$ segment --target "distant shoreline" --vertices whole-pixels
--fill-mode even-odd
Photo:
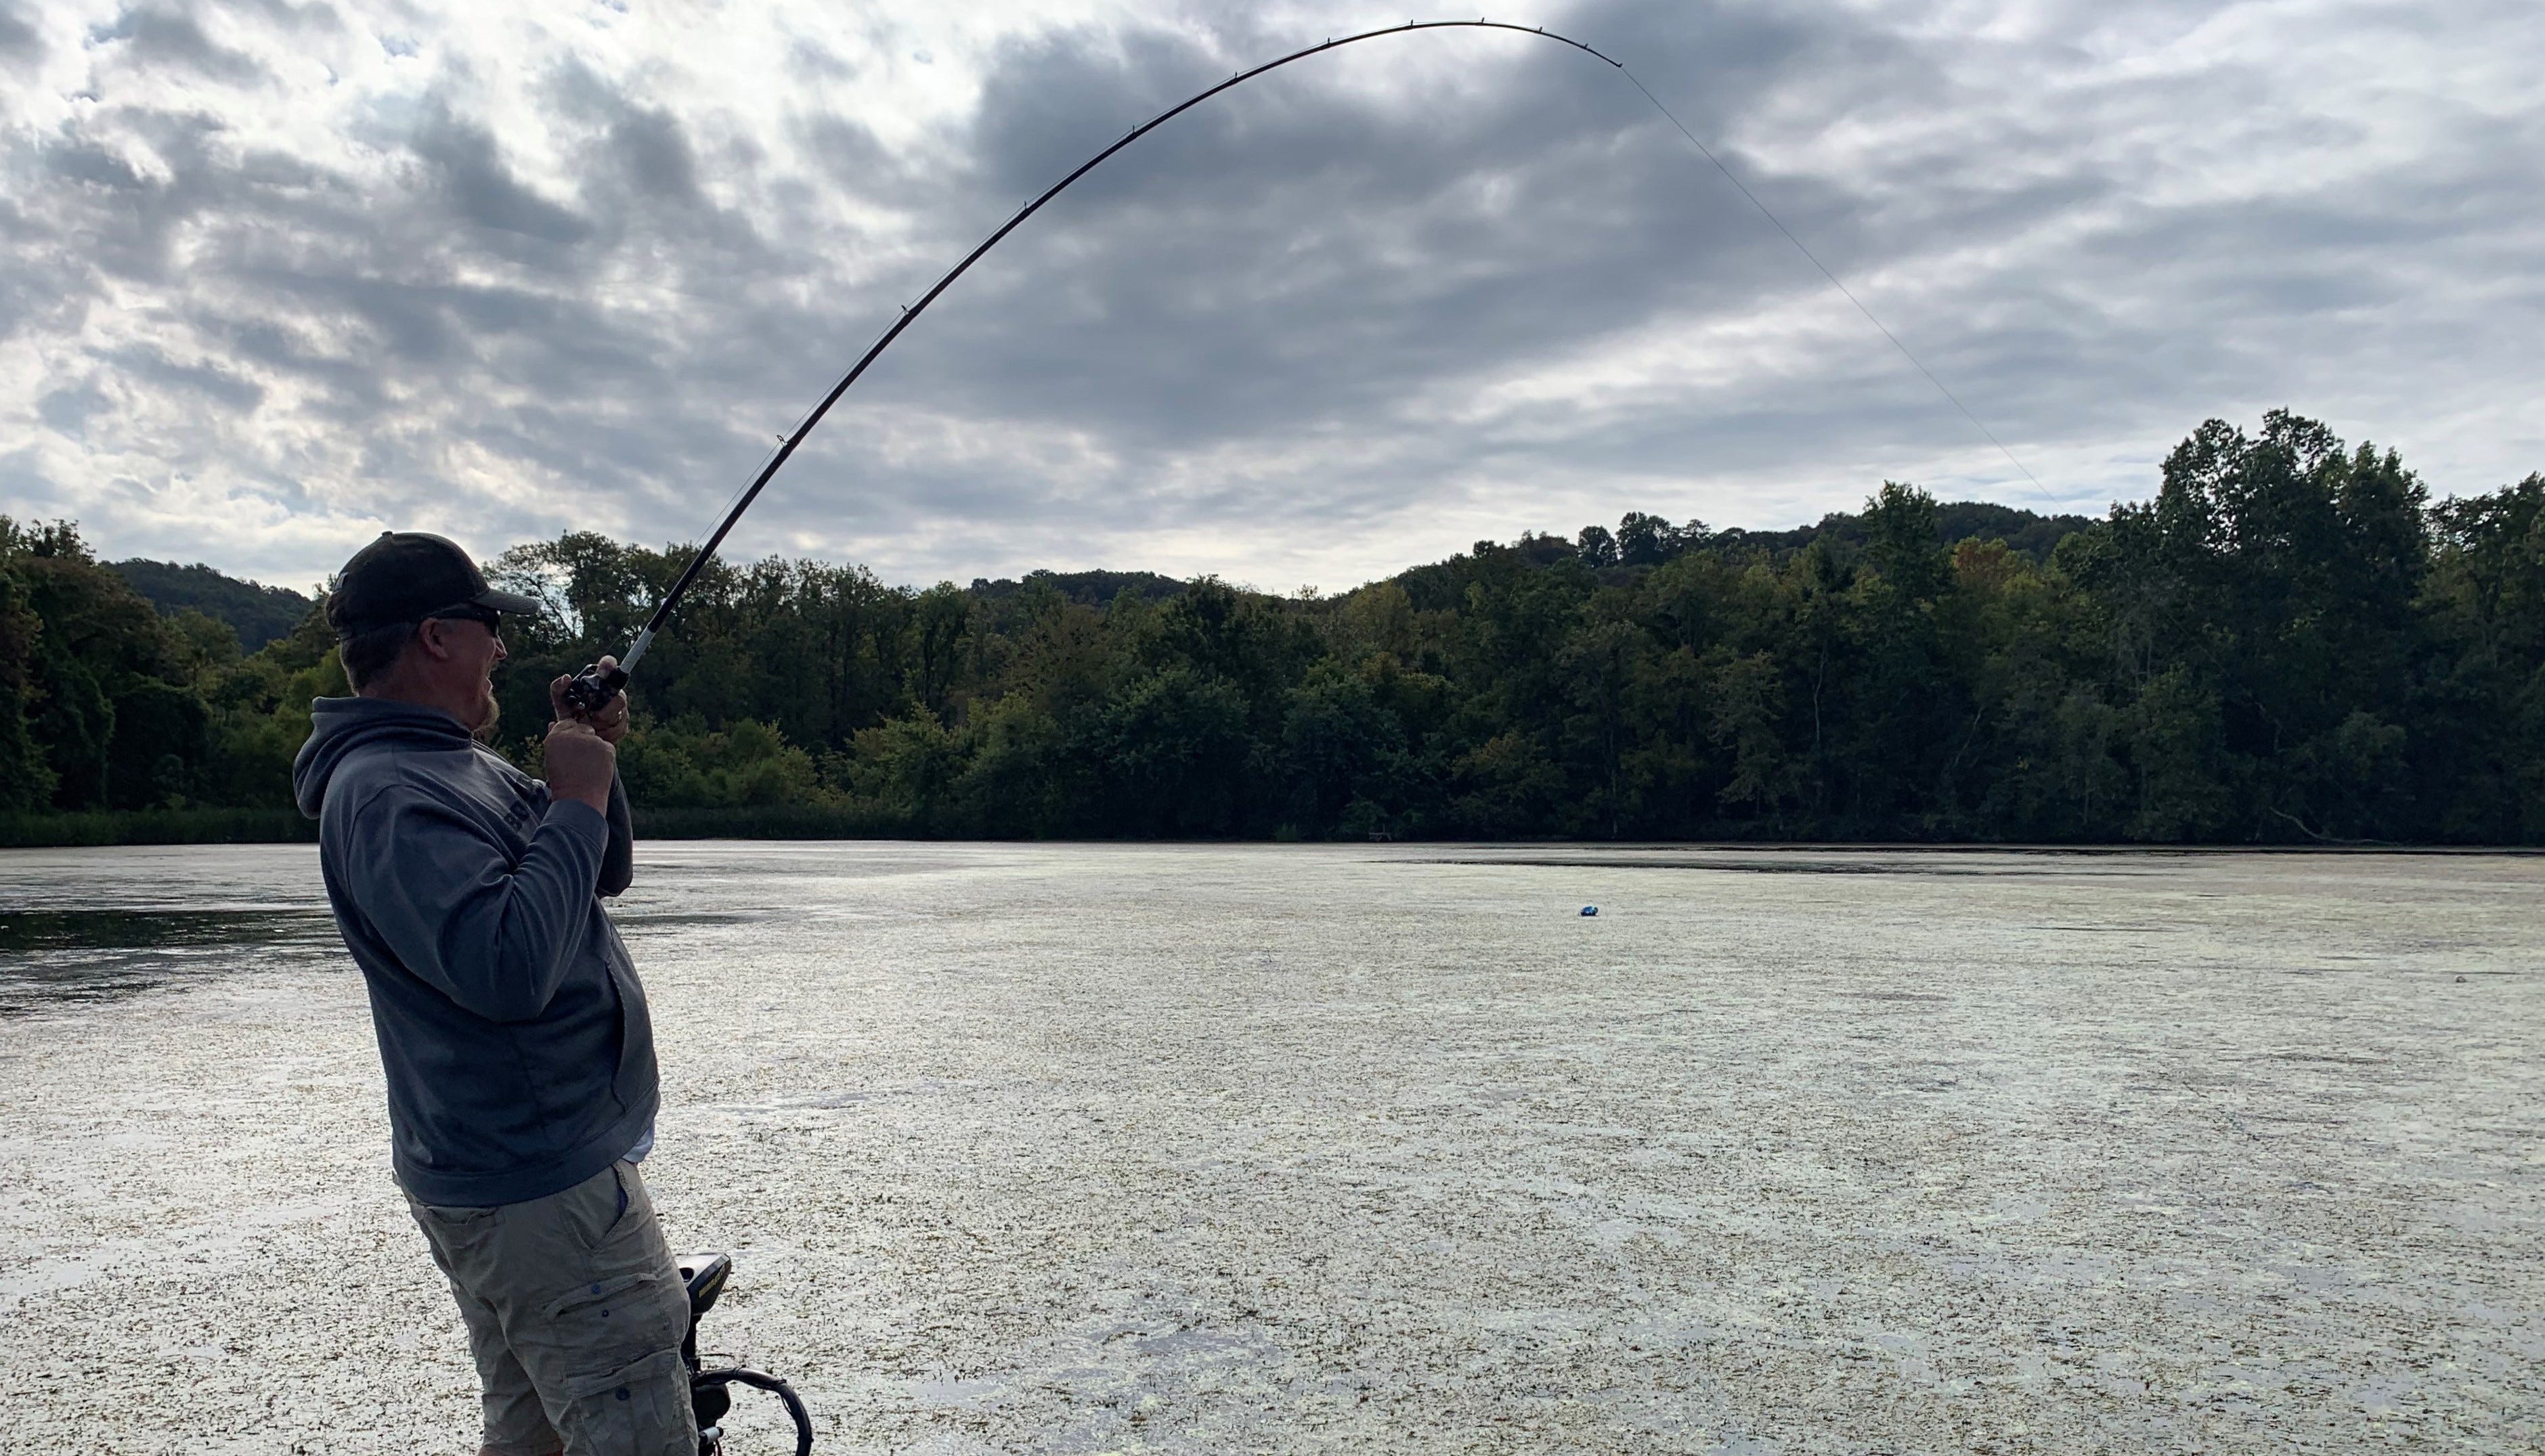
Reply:
[[[46,848],[315,842],[317,825],[294,810],[205,808],[176,810],[109,811],[0,816],[0,848]]]
[[[1387,844],[1409,849],[1468,846],[1480,848],[1827,852],[2026,852],[2089,855],[2145,853],[2470,854],[2534,856],[2545,852],[2534,846],[2470,844],[2162,843],[1934,841],[1724,840],[1396,839],[1384,841],[1340,840],[1305,842],[1323,844]],[[294,809],[205,808],[0,816],[0,849],[214,844],[315,843],[318,825]],[[635,828],[640,841],[701,841],[934,840],[907,826],[864,811],[789,805],[781,806],[636,809]],[[1076,840],[986,841],[1028,844],[1273,844],[1276,840]]]

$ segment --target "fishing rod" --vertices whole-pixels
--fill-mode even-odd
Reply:
[[[1623,71],[1623,64],[1582,41],[1537,28],[1482,20],[1416,22],[1330,40],[1239,73],[1198,93],[1133,128],[1026,204],[937,282],[915,304],[907,305],[885,331],[786,437],[688,563],[613,668],[590,667],[571,681],[564,694],[569,705],[587,714],[598,710],[624,688],[632,673],[729,532],[815,427],[864,372],[937,299],[988,252],[1059,195],[1103,163],[1170,120],[1219,94],[1281,67],[1349,44],[1415,32],[1456,29],[1506,31],[1562,43]]]
[[[1825,279],[2047,500],[2049,492],[2016,455],[1763,201],[1622,62],[1578,40],[1538,28],[1482,20],[1417,22],[1331,39],[1231,76],[1134,127],[1024,206],[936,283],[915,304],[909,305],[780,444],[685,567],[619,660],[610,668],[589,667],[569,683],[565,695],[568,704],[585,714],[598,710],[623,689],[631,674],[731,529],[827,413],[891,344],[973,265],[1042,207],[1098,166],[1170,120],[1215,96],[1269,72],[1345,45],[1414,32],[1459,29],[1503,31],[1558,42],[1615,68]]]

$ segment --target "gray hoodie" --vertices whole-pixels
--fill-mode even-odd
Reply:
[[[577,801],[552,801],[547,788],[481,745],[450,714],[414,704],[357,697],[315,699],[312,732],[293,768],[299,808],[320,822],[323,877],[342,936],[366,978],[387,1085],[395,1169],[403,1186],[423,1203],[484,1207],[545,1197],[603,1171],[649,1134],[657,1105],[657,1072],[647,1005],[632,964],[599,900],[626,887],[629,856],[623,794],[615,783],[609,817]]]

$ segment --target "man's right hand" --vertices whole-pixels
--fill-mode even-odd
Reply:
[[[615,773],[615,748],[585,722],[561,718],[549,724],[543,747],[546,781],[552,798],[578,801],[606,815],[610,790]]]

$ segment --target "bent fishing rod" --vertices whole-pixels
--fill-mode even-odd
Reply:
[[[979,260],[1054,199],[1094,169],[1167,121],[1217,95],[1270,72],[1346,45],[1415,32],[1456,29],[1506,31],[1559,42],[1622,70],[1623,64],[1584,42],[1537,28],[1481,20],[1417,22],[1334,39],[1237,73],[1137,125],[1029,202],[946,273],[914,304],[909,305],[782,442],[690,560],[613,668],[589,667],[569,684],[565,696],[570,705],[585,713],[596,711],[616,695],[735,525],[837,402],[901,335]]]
[[[1343,46],[1408,33],[1457,29],[1503,31],[1558,42],[1613,67],[1765,216],[2019,472],[2041,490],[2041,483],[1987,426],[1624,63],[1578,40],[1537,28],[1482,20],[1414,22],[1330,40],[1235,74],[1135,126],[1026,204],[908,306],[780,444],[685,567],[615,666],[589,668],[570,682],[565,694],[568,704],[584,714],[598,710],[625,688],[631,674],[735,525],[835,404],[924,312],[986,254],[1081,178],[1157,127],[1211,98],[1265,74]]]

